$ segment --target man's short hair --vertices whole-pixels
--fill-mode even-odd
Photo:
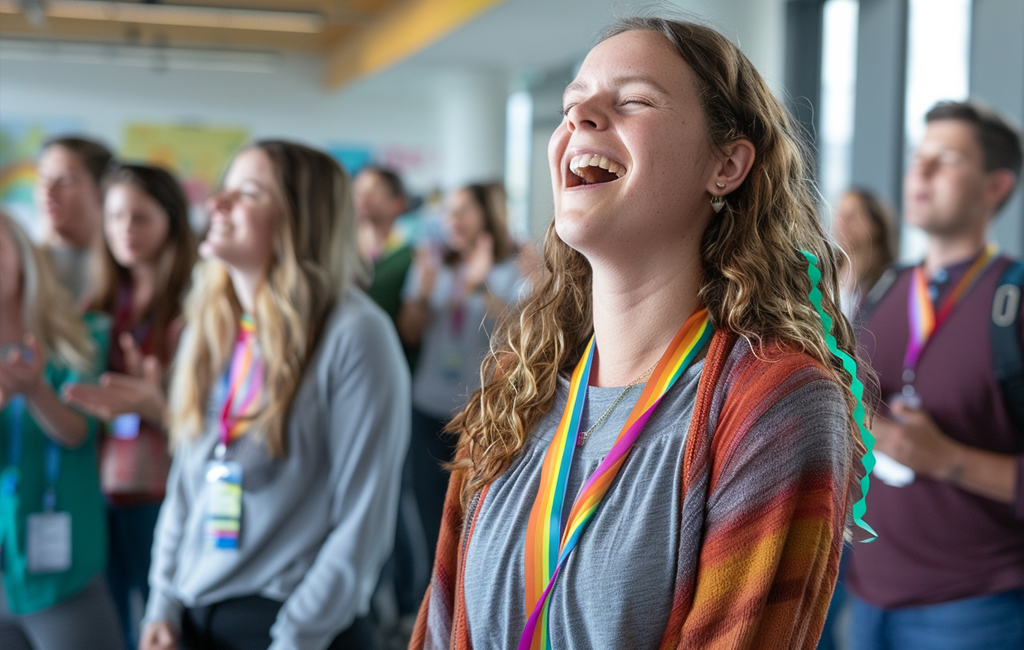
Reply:
[[[380,165],[367,165],[359,170],[358,174],[367,173],[374,173],[384,182],[393,198],[405,198],[405,191],[403,183],[397,172],[390,168]]]
[[[1001,169],[1008,169],[1019,181],[1022,168],[1022,149],[1020,130],[998,113],[977,101],[969,100],[963,102],[941,101],[928,111],[925,118],[926,123],[942,120],[955,120],[969,123],[974,127],[983,156],[983,163],[986,171]]]
[[[114,157],[107,147],[100,143],[92,140],[76,136],[62,136],[48,139],[43,143],[42,152],[53,146],[59,146],[72,152],[80,161],[86,169],[97,187],[101,187],[103,177],[112,165]]]

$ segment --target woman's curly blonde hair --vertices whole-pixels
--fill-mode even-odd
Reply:
[[[817,194],[795,122],[744,54],[723,35],[704,25],[649,17],[621,18],[601,39],[638,29],[663,34],[695,73],[711,145],[721,151],[740,138],[747,138],[757,150],[754,163],[744,183],[727,197],[727,205],[704,233],[700,247],[704,277],[699,295],[716,329],[731,331],[747,340],[756,352],[767,342],[808,353],[830,370],[837,382],[846,387],[850,382],[827,347],[818,313],[808,298],[810,286],[803,249],[816,255],[822,274],[823,309],[833,318],[836,341],[845,352],[854,355],[855,339],[852,327],[839,310],[837,261],[839,252],[819,223]],[[593,332],[591,283],[593,275],[587,259],[560,239],[551,223],[543,246],[546,272],[518,315],[502,324],[492,342],[492,351],[481,370],[482,388],[475,392],[467,407],[449,424],[449,431],[459,435],[459,453],[451,468],[467,470],[462,502],[504,472],[539,419],[553,407],[559,373],[572,371]],[[856,401],[847,390],[848,407],[851,414]],[[856,430],[851,418],[851,437]]]

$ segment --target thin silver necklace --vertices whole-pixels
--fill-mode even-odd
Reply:
[[[628,392],[638,384],[633,383],[626,386],[620,393],[609,408],[585,431],[579,439],[577,446],[582,447],[586,442],[593,431],[601,425],[615,408],[622,400]]]
[[[631,389],[646,382],[650,377],[658,363],[654,365],[639,378],[626,386],[613,402],[612,404],[578,439],[577,446],[582,447],[586,443],[592,432],[598,428],[603,423]]]

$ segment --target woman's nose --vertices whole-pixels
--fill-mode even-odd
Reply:
[[[602,112],[596,106],[594,101],[586,100],[576,104],[570,108],[566,116],[566,124],[567,128],[570,132],[574,132],[579,128],[600,130],[606,126],[606,120]]]

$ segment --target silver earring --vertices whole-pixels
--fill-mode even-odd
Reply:
[[[725,206],[726,202],[725,198],[722,196],[714,196],[710,202],[712,207],[716,214],[720,213]]]
[[[725,188],[726,186],[726,184],[721,182],[716,182],[716,186],[719,188]]]

